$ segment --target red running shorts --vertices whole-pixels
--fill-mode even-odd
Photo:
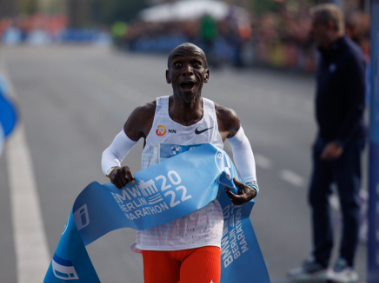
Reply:
[[[173,251],[152,251],[144,250],[142,251],[144,270],[144,279],[145,283],[219,283],[221,274],[221,250],[219,247],[211,246],[192,249]]]

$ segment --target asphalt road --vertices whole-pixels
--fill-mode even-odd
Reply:
[[[107,182],[101,171],[100,162],[102,152],[121,129],[128,116],[134,108],[159,96],[171,94],[171,86],[165,83],[166,57],[162,55],[136,55],[118,53],[108,49],[84,46],[32,47],[21,46],[17,47],[0,47],[0,63],[13,88],[13,93],[17,99],[26,138],[26,146],[30,151],[32,174],[35,179],[38,206],[41,213],[46,245],[49,258],[53,254],[74,201],[82,189],[92,181]],[[310,167],[310,148],[315,132],[313,113],[313,95],[314,81],[311,76],[274,71],[250,69],[238,70],[226,68],[219,70],[211,70],[210,81],[203,89],[202,95],[236,111],[252,145],[257,164],[257,172],[260,190],[251,218],[273,282],[285,282],[285,271],[298,265],[310,253],[310,214],[306,198]],[[115,283],[143,283],[141,256],[132,252],[128,247],[134,240],[134,231],[124,229],[110,233],[87,247],[92,261],[102,282]],[[17,268],[20,260],[16,254],[18,240],[16,240],[12,196],[13,185],[10,179],[15,178],[27,183],[24,170],[10,169],[10,163],[21,162],[6,158],[12,142],[10,139],[0,160],[0,248],[1,252],[0,265],[1,282],[9,283],[16,282],[24,271]],[[366,245],[360,244],[355,265],[361,278],[366,278]],[[134,171],[140,170],[140,156],[143,142],[139,142],[125,161]],[[30,213],[21,207],[21,215]],[[230,152],[228,143],[225,148]],[[337,231],[339,226],[335,221]]]

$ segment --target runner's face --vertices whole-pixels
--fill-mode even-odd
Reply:
[[[207,83],[209,79],[209,74],[204,57],[204,53],[199,48],[191,47],[187,47],[185,48],[179,48],[173,55],[169,66],[169,70],[166,71],[166,76],[167,82],[172,84],[174,95],[178,97],[185,102],[188,103],[195,99],[197,96],[201,96],[201,92],[204,82]]]

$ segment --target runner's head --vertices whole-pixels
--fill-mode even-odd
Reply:
[[[206,55],[202,49],[196,45],[192,43],[187,42],[179,45],[171,51],[171,52],[168,58],[168,68],[169,70],[173,59],[178,56],[180,55],[189,56],[189,54],[200,56],[205,63],[205,66],[207,69],[208,65]]]
[[[185,43],[176,47],[170,54],[168,58],[168,70],[166,70],[166,79],[167,83],[172,84],[173,92],[175,96],[187,103],[193,101],[196,97],[200,97],[203,85],[203,83],[207,83],[209,79],[209,73],[206,56],[202,49],[191,43]]]

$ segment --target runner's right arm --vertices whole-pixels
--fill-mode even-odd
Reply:
[[[118,133],[111,144],[103,151],[101,163],[102,169],[104,173],[116,187],[120,189],[130,182],[134,183],[134,177],[129,167],[125,166],[121,167],[121,163],[129,152],[141,137],[146,138],[151,128],[154,116],[155,108],[155,102],[151,102],[141,107],[136,108],[129,117],[124,126],[124,129]]]

